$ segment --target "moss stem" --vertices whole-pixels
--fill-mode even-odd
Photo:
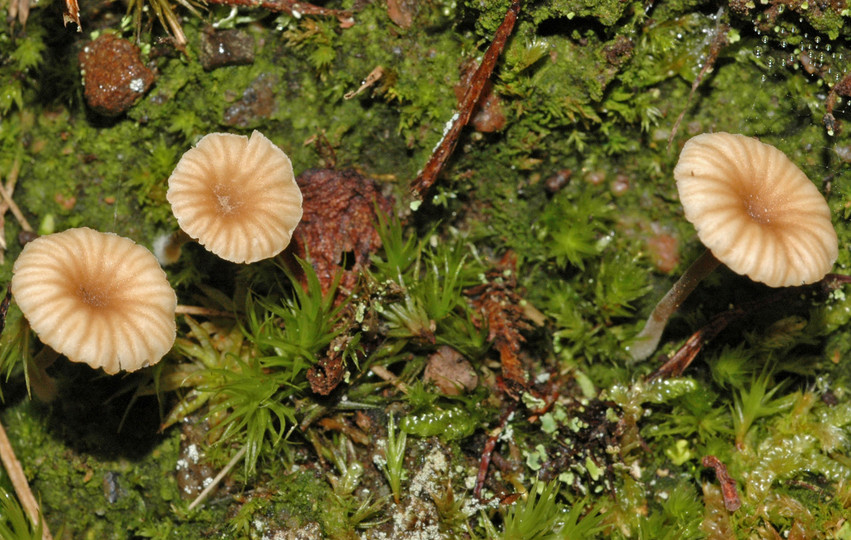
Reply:
[[[647,320],[643,329],[628,348],[632,361],[642,360],[650,356],[656,349],[668,320],[702,279],[714,270],[720,264],[708,248],[685,272],[664,297],[660,300]]]

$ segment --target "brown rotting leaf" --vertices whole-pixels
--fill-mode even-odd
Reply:
[[[381,239],[374,227],[377,220],[376,210],[388,214],[392,211],[391,201],[380,193],[375,182],[351,170],[341,171],[330,169],[309,169],[296,179],[303,196],[303,217],[293,236],[294,254],[310,260],[324,293],[330,288],[338,273],[342,272],[339,286],[343,294],[353,289],[360,271],[369,266],[369,256],[381,247]]]

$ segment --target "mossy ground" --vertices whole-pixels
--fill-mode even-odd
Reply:
[[[3,421],[55,535],[67,538],[262,538],[298,531],[307,537],[505,537],[728,538],[851,538],[851,406],[848,329],[851,301],[844,291],[807,288],[782,305],[754,313],[707,345],[681,380],[643,383],[658,362],[629,363],[625,348],[656,301],[702,249],[678,202],[671,173],[681,144],[696,133],[726,131],[756,136],[786,152],[826,195],[841,242],[836,273],[849,272],[851,144],[848,129],[830,134],[823,121],[830,91],[849,71],[851,19],[835,2],[594,1],[558,0],[525,4],[492,81],[506,121],[495,134],[466,129],[449,165],[418,211],[411,213],[406,189],[442,136],[456,105],[455,89],[463,63],[480,57],[509,5],[509,1],[331,2],[325,7],[354,9],[354,26],[343,28],[335,17],[291,16],[241,9],[234,24],[256,40],[254,63],[204,71],[196,60],[203,27],[228,16],[229,8],[212,8],[203,20],[184,14],[187,55],[173,54],[156,22],[140,36],[145,56],[159,74],[147,97],[118,119],[100,118],[85,108],[76,56],[91,31],[131,34],[120,22],[123,8],[109,4],[84,5],[82,35],[62,27],[57,2],[34,6],[25,29],[4,19],[0,27],[0,179],[20,168],[14,199],[40,233],[81,226],[119,233],[149,247],[157,235],[177,229],[165,198],[167,177],[182,153],[207,132],[260,130],[289,154],[298,173],[313,167],[355,168],[393,194],[406,225],[375,259],[348,316],[315,299],[294,295],[279,267],[269,262],[238,268],[191,245],[168,272],[182,302],[234,311],[238,321],[180,322],[179,345],[157,368],[127,377],[105,378],[82,366],[56,364],[61,399],[46,405],[28,399],[21,367],[22,346],[41,347],[22,327],[13,306],[4,338]],[[464,291],[482,283],[508,251],[515,255],[515,292],[547,317],[525,328],[521,360],[535,383],[497,432],[512,400],[498,390],[499,356]],[[701,284],[668,328],[660,351],[671,352],[714,316],[732,306],[766,297],[772,291],[722,268]],[[218,470],[244,445],[254,445],[217,495],[193,512],[176,474],[187,454],[188,426],[205,424],[201,432],[203,461]],[[309,392],[303,370],[326,350],[335,332],[315,317],[348,321],[347,377],[336,392],[325,399]],[[463,397],[445,397],[421,382],[421,370],[440,344],[452,346],[473,364],[480,387]],[[715,474],[700,464],[705,454],[718,457],[736,481],[742,508],[727,512]],[[490,435],[499,435],[481,503],[472,496],[480,456]],[[211,400],[181,425],[157,429],[183,397]],[[1,282],[9,281],[21,227],[7,214]],[[271,105],[258,113],[244,96],[259,85],[274,88]],[[408,436],[401,456],[387,443],[389,414]],[[378,65],[385,76],[354,99],[343,99]],[[556,483],[512,505],[510,494],[531,489],[536,475]],[[408,28],[390,21],[388,3],[412,17]],[[369,367],[386,367],[398,380],[396,386],[373,375]],[[833,112],[846,127],[851,118],[841,97]],[[691,87],[710,58],[715,62],[689,99]],[[563,188],[547,189],[556,175],[570,175]],[[685,113],[668,147],[677,117]]]

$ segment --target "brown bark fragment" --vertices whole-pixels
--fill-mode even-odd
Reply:
[[[712,467],[715,471],[716,477],[720,485],[725,507],[730,512],[736,511],[741,505],[741,501],[738,495],[735,480],[729,476],[726,465],[713,455],[707,455],[702,460],[703,467]]]
[[[342,272],[340,287],[342,291],[350,291],[354,286],[361,270],[369,266],[369,256],[380,248],[381,240],[375,228],[377,220],[376,209],[389,215],[392,210],[391,201],[380,193],[375,182],[352,171],[341,171],[329,169],[312,169],[306,171],[296,179],[303,194],[303,217],[293,236],[294,253],[300,257],[308,259],[316,273],[324,293],[329,289],[338,273]]]

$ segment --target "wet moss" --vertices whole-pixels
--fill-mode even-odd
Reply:
[[[851,68],[845,14],[826,3],[646,2],[566,0],[525,5],[495,74],[493,90],[507,121],[494,133],[467,129],[441,178],[398,237],[396,246],[377,254],[352,303],[352,320],[344,383],[327,399],[311,394],[298,369],[256,369],[258,376],[277,376],[266,399],[294,418],[272,418],[250,437],[238,429],[208,449],[213,463],[222,467],[246,441],[252,441],[257,473],[231,472],[238,489],[225,492],[190,514],[173,478],[181,446],[177,428],[158,435],[160,416],[199,385],[179,369],[203,370],[211,394],[232,396],[216,369],[236,370],[237,362],[221,361],[212,368],[177,349],[154,374],[107,382],[76,366],[52,367],[68,402],[43,407],[25,399],[18,341],[4,341],[4,423],[43,502],[51,528],[74,538],[257,536],[288,528],[343,538],[359,526],[366,536],[433,529],[447,535],[486,535],[502,526],[503,514],[471,500],[487,437],[497,437],[484,493],[501,499],[530,486],[539,472],[559,480],[558,503],[594,509],[609,537],[695,538],[705,534],[839,534],[848,508],[849,397],[847,287],[804,289],[789,302],[755,313],[705,346],[685,378],[654,384],[641,381],[656,363],[628,364],[625,347],[656,300],[703,248],[682,215],[671,174],[681,143],[706,131],[731,131],[758,137],[784,150],[827,195],[841,245],[836,272],[847,272],[851,183],[845,95],[832,106],[840,129],[825,128],[828,96]],[[184,17],[189,55],[181,56],[144,34],[142,49],[159,74],[151,92],[122,118],[100,119],[83,104],[74,51],[83,42],[60,30],[52,11],[35,7],[25,32],[3,20],[0,34],[0,179],[19,171],[14,198],[32,225],[45,232],[83,225],[124,234],[148,246],[158,233],[177,229],[165,199],[166,179],[182,153],[207,132],[261,130],[292,157],[297,174],[315,166],[353,168],[374,178],[401,203],[458,105],[455,87],[467,62],[479,58],[511,2],[332,3],[334,8],[355,8],[354,25],[345,28],[335,17],[273,15],[240,9],[238,25],[257,45],[254,63],[204,71],[195,60],[197,41],[209,21]],[[189,246],[171,274],[183,301],[233,311],[244,329],[259,321],[299,320],[288,282],[272,263],[236,268]],[[524,329],[521,361],[532,382],[526,399],[514,405],[499,389],[500,356],[465,291],[481,283],[506,253],[515,255],[518,290],[541,321]],[[671,353],[719,312],[771,293],[723,268],[702,284],[672,322],[661,349]],[[419,380],[424,363],[440,344],[450,344],[469,357],[483,382],[475,395],[449,399]],[[409,435],[400,499],[429,513],[424,522],[381,522],[397,512],[380,466],[390,411]],[[703,455],[717,456],[737,482],[742,508],[728,513],[713,472],[699,465]],[[289,358],[287,338],[272,344],[246,334],[240,359]],[[427,488],[410,482],[436,448],[450,463]],[[21,227],[7,214],[2,278],[8,281]],[[224,322],[205,321],[218,359],[229,358]],[[673,263],[661,269],[651,241],[662,234],[672,241]],[[412,16],[407,28],[387,17],[390,4]],[[379,65],[383,74],[371,87],[346,100]],[[278,310],[244,306],[248,289]],[[139,393],[121,433],[115,433],[134,392]],[[180,337],[199,342],[190,325],[180,323]],[[461,275],[437,264],[444,260],[465,270]],[[154,381],[168,385],[157,403]],[[215,9],[209,20],[225,18],[227,9]]]

